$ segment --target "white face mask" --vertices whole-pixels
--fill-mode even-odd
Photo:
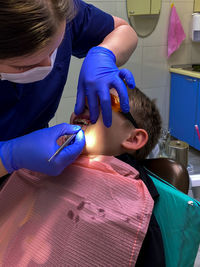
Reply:
[[[20,83],[24,84],[27,83],[31,83],[37,81],[43,80],[51,71],[52,70],[54,65],[57,52],[57,49],[55,49],[51,56],[51,66],[41,67],[36,67],[24,72],[20,73],[0,73],[0,79],[3,80],[7,80],[16,83]]]

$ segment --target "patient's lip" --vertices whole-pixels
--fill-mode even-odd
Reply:
[[[87,126],[91,124],[89,114],[89,112],[85,112],[79,115],[74,114],[76,113],[72,113],[70,120],[71,125],[72,124],[75,124],[81,126],[82,130],[84,130],[88,127]]]

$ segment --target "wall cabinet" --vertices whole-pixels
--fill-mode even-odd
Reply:
[[[194,6],[193,11],[196,12],[200,12],[200,0],[194,0]]]
[[[149,15],[158,14],[160,13],[161,5],[161,1],[159,0],[127,0],[128,15]]]
[[[151,9],[150,13],[153,14],[159,14],[160,13],[161,5],[161,1],[159,0],[151,0]]]
[[[200,79],[175,73],[171,73],[171,82],[170,103],[169,126],[169,128],[172,136],[186,142],[193,147],[200,150],[200,142],[197,133],[195,129],[195,123],[200,127]]]

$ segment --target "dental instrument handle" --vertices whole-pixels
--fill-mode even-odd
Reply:
[[[49,163],[62,149],[63,151],[63,148],[67,146],[76,136],[76,134],[72,134],[74,135],[70,135],[69,137],[59,148],[52,156],[52,157],[48,159]]]

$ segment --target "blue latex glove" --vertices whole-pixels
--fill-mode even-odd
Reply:
[[[17,169],[24,168],[31,170],[41,172],[50,175],[57,175],[61,173],[63,169],[73,162],[78,156],[81,152],[85,144],[85,140],[83,132],[79,126],[71,125],[64,123],[51,127],[36,131],[24,136],[4,142],[0,142],[0,157],[4,166],[7,170],[10,173]],[[59,137],[65,135],[73,134],[77,133],[74,143],[64,148],[58,155],[53,158],[51,162],[48,162],[48,160],[56,151],[59,147],[56,141]]]
[[[132,74],[129,70],[125,69],[118,69],[116,65],[116,60],[115,56],[113,52],[103,47],[93,47],[88,53],[83,63],[80,73],[77,91],[77,96],[75,108],[75,112],[77,115],[83,112],[85,105],[85,97],[87,97],[89,107],[90,115],[90,119],[93,124],[97,121],[99,114],[99,99],[100,101],[100,107],[101,105],[103,119],[105,126],[110,127],[112,123],[112,114],[110,94],[109,90],[114,87],[117,91],[120,99],[120,105],[123,112],[127,113],[129,110],[129,102],[127,90],[123,80],[125,80],[127,84],[130,88],[135,88],[135,82]]]

